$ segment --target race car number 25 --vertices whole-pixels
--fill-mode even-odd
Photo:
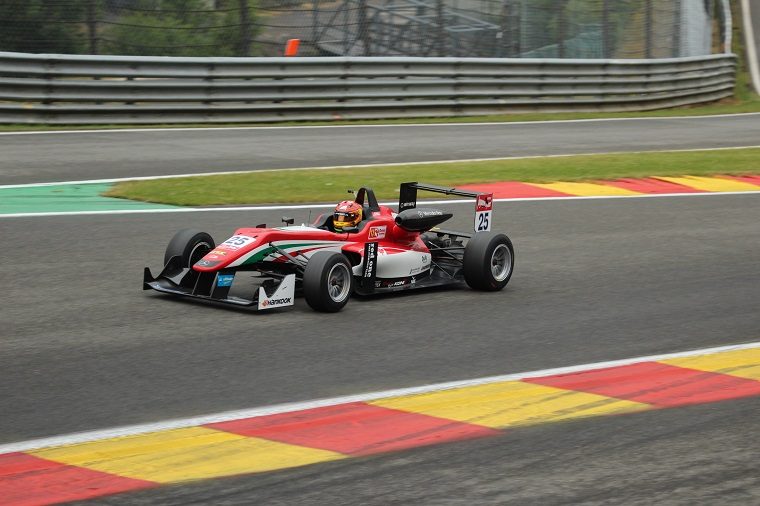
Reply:
[[[493,194],[479,194],[476,199],[476,208],[474,228],[475,228],[475,232],[490,231],[491,227],[491,215],[493,207]]]
[[[489,231],[490,229],[491,211],[476,212],[476,232]]]
[[[255,241],[255,237],[253,237],[242,235],[235,235],[223,242],[220,246],[227,249],[236,250],[243,247],[253,241]]]

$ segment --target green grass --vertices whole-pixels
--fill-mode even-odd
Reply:
[[[476,162],[439,163],[316,170],[288,170],[212,176],[204,176],[125,182],[118,184],[104,195],[150,202],[190,206],[271,203],[298,203],[335,201],[345,198],[347,189],[362,186],[372,187],[380,199],[391,200],[397,198],[399,183],[411,180],[451,186],[473,183],[508,181],[541,182],[615,179],[625,177],[732,174],[760,174],[760,148],[745,148],[732,150],[585,155]]]

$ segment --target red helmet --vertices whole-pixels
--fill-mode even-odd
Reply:
[[[357,226],[362,218],[362,206],[356,202],[347,200],[341,202],[336,206],[333,217],[333,223],[336,230],[340,230],[344,228]]]

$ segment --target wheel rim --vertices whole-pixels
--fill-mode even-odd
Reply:
[[[328,282],[328,294],[334,302],[341,302],[347,298],[350,292],[351,284],[351,275],[347,267],[342,263],[338,263],[331,268],[328,274],[327,280]]]
[[[491,257],[491,271],[492,275],[497,282],[504,281],[509,275],[511,271],[511,253],[506,244],[499,244],[494,250]]]
[[[191,266],[198,262],[201,259],[211,250],[211,245],[206,242],[198,242],[193,248],[190,253],[189,258],[188,256],[189,261],[188,265]]]

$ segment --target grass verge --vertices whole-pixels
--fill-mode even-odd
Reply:
[[[760,174],[760,147],[731,150],[584,155],[475,162],[440,163],[317,170],[290,170],[124,182],[115,185],[105,196],[167,204],[190,206],[255,204],[262,203],[299,203],[333,201],[346,198],[346,188],[372,187],[380,199],[397,199],[399,183],[412,180],[452,186],[474,183],[509,181],[538,182],[614,179],[626,177],[732,174]]]

